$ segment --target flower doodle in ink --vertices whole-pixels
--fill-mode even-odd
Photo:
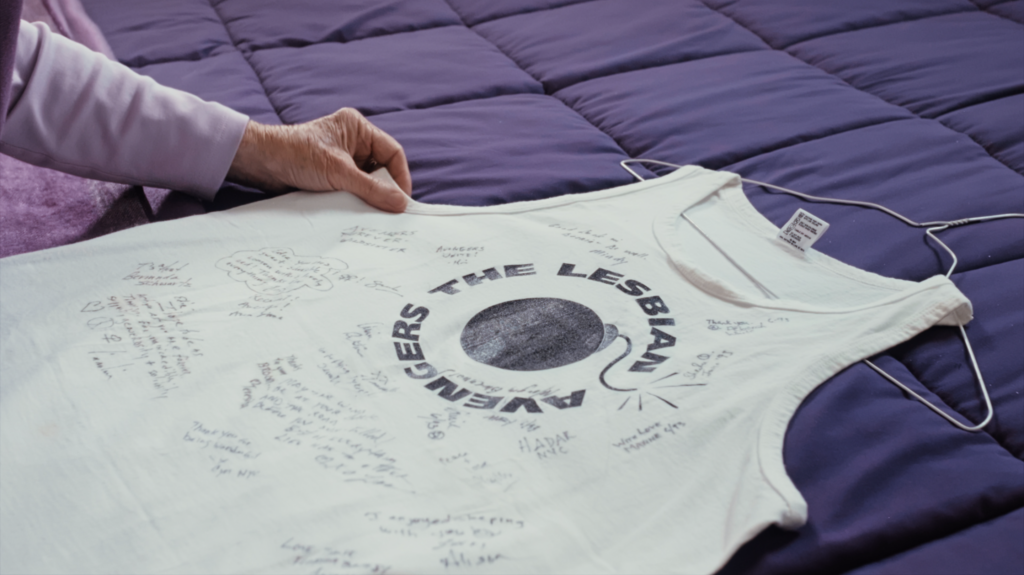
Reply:
[[[218,261],[215,267],[227,273],[231,279],[243,283],[252,291],[262,295],[278,296],[304,288],[320,291],[330,290],[333,286],[330,276],[348,268],[348,263],[331,258],[297,255],[289,248],[264,248],[260,250],[240,251]]]

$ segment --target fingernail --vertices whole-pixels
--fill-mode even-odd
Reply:
[[[408,202],[408,198],[400,189],[394,189],[396,190],[389,195],[389,205],[393,208],[395,212],[403,212],[405,209]]]

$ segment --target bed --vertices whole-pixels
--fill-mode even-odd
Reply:
[[[602,190],[636,181],[619,163],[635,157],[734,172],[746,178],[825,197],[877,202],[921,222],[1024,211],[1024,0],[872,0],[846,4],[808,0],[588,0],[391,0],[376,2],[353,0],[178,0],[166,3],[82,0],[119,61],[162,83],[232,107],[265,124],[300,123],[352,106],[403,144],[409,159],[416,199],[424,203],[487,206]],[[800,407],[786,434],[784,464],[809,506],[809,521],[796,532],[771,527],[740,548],[721,573],[1022,573],[1024,564],[1024,226],[1018,218],[957,227],[941,234],[959,258],[951,279],[973,302],[975,318],[967,329],[994,405],[994,418],[979,434],[958,430],[862,364],[853,365],[813,392]],[[232,208],[264,199],[260,191],[227,184],[211,204],[172,191],[94,183],[18,165],[4,158],[2,255],[54,247],[140,225]],[[952,260],[921,232],[879,211],[800,200],[748,183],[745,194],[758,210],[780,228],[800,206],[831,223],[816,249],[849,264],[885,276],[916,281],[947,272]],[[986,416],[958,330],[938,326],[873,358],[875,363],[967,425]],[[630,165],[643,179],[668,174],[673,168],[655,164]]]

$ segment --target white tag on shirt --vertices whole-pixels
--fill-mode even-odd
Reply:
[[[830,227],[828,223],[802,209],[798,209],[778,234],[778,239],[785,243],[803,251],[811,247],[825,232]]]

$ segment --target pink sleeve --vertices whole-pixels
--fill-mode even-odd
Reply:
[[[174,189],[188,192],[210,201],[223,181],[240,142],[249,117],[216,103],[206,102],[193,95],[159,85],[155,81],[59,35],[51,33],[45,25],[20,22],[10,104],[0,142],[0,152],[29,163],[92,179]]]

